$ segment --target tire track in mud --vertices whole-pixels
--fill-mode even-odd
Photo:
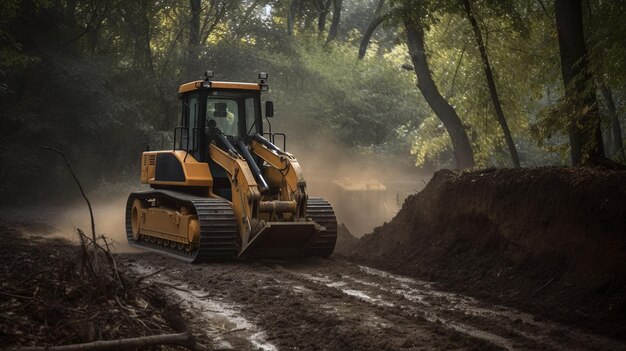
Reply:
[[[603,350],[624,349],[626,345],[602,336],[587,333],[569,328],[555,323],[543,322],[532,315],[512,308],[492,304],[488,306],[474,298],[437,290],[432,284],[414,279],[395,275],[368,267],[358,266],[365,273],[397,281],[400,285],[388,290],[395,294],[400,294],[412,301],[417,301],[427,305],[429,299],[442,299],[446,304],[433,304],[439,313],[466,317],[469,322],[484,320],[491,320],[493,326],[514,325],[513,333],[525,338],[551,347],[558,350],[571,350],[571,346],[566,346],[559,344],[558,339],[566,340],[572,344],[584,349],[599,349]]]
[[[472,298],[439,290],[435,284],[417,280],[334,259],[306,259],[300,262],[286,261],[252,261],[191,265],[153,254],[134,256],[137,261],[129,264],[136,269],[153,270],[164,265],[171,267],[157,278],[172,284],[185,287],[193,293],[176,292],[176,296],[182,299],[199,330],[205,325],[219,331],[206,336],[214,341],[214,347],[244,349],[357,349],[361,350],[480,349],[616,350],[626,348],[624,344],[601,336],[583,333],[551,322],[535,320],[532,315],[509,308],[487,304]],[[227,327],[219,327],[221,318],[231,322]]]
[[[566,350],[578,349],[591,350],[621,350],[626,348],[623,343],[601,336],[586,333],[553,323],[538,321],[531,315],[514,309],[495,305],[487,306],[474,298],[437,290],[433,284],[362,266],[358,266],[346,262],[344,268],[351,270],[338,275],[321,273],[311,274],[305,269],[284,269],[288,272],[314,282],[338,289],[344,293],[358,298],[369,303],[388,306],[399,297],[407,301],[399,300],[396,304],[396,313],[405,314],[409,312],[420,314],[426,320],[433,323],[441,323],[445,327],[493,344],[504,349],[543,349]],[[362,273],[369,275],[370,279],[363,277]]]
[[[340,290],[342,293],[376,306],[389,307],[384,311],[407,318],[414,318],[418,316],[431,323],[440,324],[445,328],[453,330],[470,337],[476,338],[503,349],[509,350],[514,349],[513,344],[507,339],[464,324],[453,322],[431,312],[408,305],[397,297],[390,298],[380,293],[385,293],[384,289],[377,289],[375,292],[372,286],[378,288],[378,284],[367,282],[348,276],[341,276],[339,280],[335,280],[331,279],[327,276],[313,275],[306,273],[300,273],[286,271],[310,281]],[[345,280],[351,280],[355,285]],[[396,301],[395,304],[388,301]]]
[[[243,350],[247,349],[269,351],[274,351],[278,350],[272,343],[268,342],[266,333],[256,325],[244,317],[238,307],[220,297],[208,295],[205,291],[192,287],[168,274],[158,274],[146,279],[146,283],[156,283],[161,285],[165,290],[169,292],[168,299],[178,305],[192,322],[189,327],[202,342],[208,342],[215,350]],[[127,267],[138,275],[151,275],[159,269],[148,264],[135,264],[127,262]],[[174,275],[178,271],[172,271]]]
[[[492,345],[443,328],[439,325],[428,322],[418,315],[403,317],[388,313],[386,306],[375,306],[352,296],[346,295],[333,288],[298,279],[273,263],[259,262],[245,262],[221,264],[185,265],[164,257],[149,254],[137,259],[137,264],[147,271],[153,271],[166,264],[176,269],[163,272],[160,277],[172,284],[188,284],[188,288],[234,305],[248,319],[267,333],[267,340],[279,349],[317,349],[336,350],[343,349],[366,350],[416,350],[426,346],[432,349],[493,349]]]

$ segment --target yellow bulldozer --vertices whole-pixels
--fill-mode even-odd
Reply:
[[[203,79],[181,85],[178,90],[182,112],[179,126],[174,129],[172,149],[143,152],[141,159],[141,182],[150,186],[150,190],[130,193],[126,208],[126,230],[129,243],[149,250],[161,252],[189,262],[209,261],[248,257],[274,257],[329,256],[335,248],[337,226],[335,214],[330,204],[322,198],[308,197],[305,181],[298,160],[285,150],[286,135],[272,132],[268,118],[274,115],[273,103],[267,100],[264,105],[267,132],[263,128],[261,93],[268,90],[267,73],[259,73],[259,83],[213,81],[213,72],[207,71]],[[283,140],[283,149],[274,145],[277,137]]]

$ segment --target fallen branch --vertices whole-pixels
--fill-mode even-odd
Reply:
[[[221,335],[223,336],[228,334],[247,330],[246,328],[234,328],[236,329],[232,329],[228,331],[222,333]]]
[[[35,297],[31,296],[25,296],[13,294],[1,291],[0,290],[0,294],[9,296],[14,298],[23,299],[32,299]]]
[[[175,345],[182,346],[190,350],[199,350],[197,351],[211,350],[207,347],[198,343],[190,333],[186,332],[185,333],[169,334],[165,334],[150,336],[123,339],[107,341],[98,341],[87,343],[67,345],[57,346],[29,347],[15,349],[18,351],[95,351],[100,350],[104,351],[133,348],[140,348],[142,349],[159,345]]]
[[[135,283],[135,285],[139,285],[142,281],[150,277],[158,274],[162,272],[167,269],[168,266],[166,265],[162,267],[153,272],[150,273],[142,276],[137,279]]]
[[[95,319],[100,313],[100,311],[97,311],[93,316],[81,319],[70,321],[60,326],[56,327],[57,329],[61,329],[66,326],[69,325],[77,323],[82,323]]]
[[[111,256],[111,251],[107,239],[108,238],[101,234],[101,238],[104,242],[106,247],[105,256],[109,262],[109,264],[112,264],[112,268],[114,272],[116,278],[121,287],[123,287],[123,283],[118,271],[117,264],[112,254]]]
[[[82,266],[81,275],[87,268],[89,272],[89,276],[94,277],[96,274],[96,272],[93,265],[88,251],[87,244],[88,239],[87,237],[80,228],[76,228],[76,232],[79,238],[81,245],[80,245],[82,252],[82,261],[81,259]]]
[[[155,284],[167,287],[172,289],[175,290],[186,292],[197,298],[205,298],[211,295],[197,295],[192,291],[188,289],[183,288],[175,285],[163,282],[155,282]]]
[[[552,282],[555,280],[556,276],[554,276],[545,283],[534,291],[531,296],[533,296],[537,294],[540,291],[546,287]]]
[[[111,253],[107,238],[103,235],[97,238],[102,240],[105,244],[105,247],[104,247],[85,235],[80,228],[77,228],[77,232],[81,240],[83,250],[86,250],[86,246],[89,242],[94,248],[94,252],[100,250],[105,256],[109,264],[109,266],[113,272],[114,278],[121,288],[125,286],[124,285],[118,271],[116,262],[114,258]],[[89,260],[87,261],[91,264]]]

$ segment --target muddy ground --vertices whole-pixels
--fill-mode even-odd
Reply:
[[[215,347],[227,349],[264,350],[414,350],[437,349],[473,350],[505,349],[590,350],[617,350],[626,348],[626,343],[587,333],[510,308],[483,302],[477,299],[443,290],[439,284],[396,275],[336,258],[324,259],[312,258],[299,261],[266,260],[190,265],[181,263],[171,258],[151,253],[137,255],[121,254],[121,262],[127,269],[143,274],[166,267],[165,271],[153,277],[154,282],[163,281],[185,290],[172,290],[172,298],[179,300],[197,335],[212,340]]]
[[[626,343],[599,335],[588,333],[517,310],[448,291],[439,284],[393,274],[336,257],[327,259],[313,258],[298,261],[278,260],[252,260],[223,263],[186,264],[166,256],[142,252],[116,254],[119,268],[135,278],[163,270],[143,281],[146,286],[157,286],[164,291],[170,304],[180,306],[190,328],[203,344],[222,350],[426,350],[434,349],[475,350],[504,349],[591,350],[618,350],[626,348]],[[31,237],[35,231],[45,235],[54,234],[54,229],[43,223],[23,223],[14,215],[10,227],[17,228]],[[19,246],[20,255],[27,254],[28,246]],[[46,246],[45,242],[37,241],[37,246]],[[42,335],[32,335],[42,340]]]

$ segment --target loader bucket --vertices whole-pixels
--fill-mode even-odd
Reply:
[[[306,248],[325,228],[313,222],[269,222],[253,237],[245,248],[240,253],[237,257],[292,257],[303,256]]]

